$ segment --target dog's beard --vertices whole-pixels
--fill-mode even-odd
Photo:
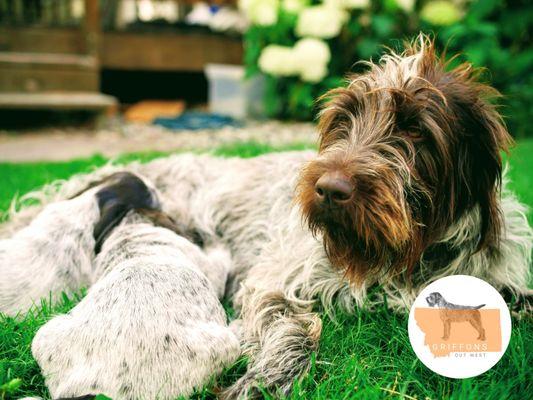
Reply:
[[[370,278],[378,279],[380,276],[396,274],[405,269],[411,270],[422,253],[422,231],[420,225],[412,217],[413,213],[406,202],[396,197],[394,184],[401,178],[385,174],[383,180],[363,176],[355,177],[356,187],[354,200],[340,206],[316,202],[315,189],[317,177],[323,173],[320,163],[310,163],[302,173],[298,190],[298,198],[304,218],[313,234],[321,234],[326,253],[333,266],[341,269],[349,280],[358,286]],[[401,192],[396,195],[404,196]]]

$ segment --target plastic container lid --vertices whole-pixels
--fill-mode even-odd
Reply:
[[[223,78],[237,80],[242,80],[244,77],[244,67],[239,65],[219,64],[207,64],[204,69],[206,74],[209,78]]]

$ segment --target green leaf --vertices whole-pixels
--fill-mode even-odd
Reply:
[[[371,38],[363,38],[357,45],[357,50],[361,59],[369,59],[378,53],[380,45],[378,40]]]
[[[386,11],[393,12],[397,12],[401,9],[400,8],[398,5],[396,0],[384,0],[383,3],[384,8]]]
[[[492,13],[503,4],[501,0],[480,0],[476,1],[472,1],[468,15],[477,19],[482,19],[488,16]]]
[[[390,16],[385,14],[381,15],[378,14],[372,17],[372,27],[373,29],[379,37],[387,37],[394,31],[395,23],[394,19]]]
[[[469,31],[468,27],[463,24],[459,23],[443,28],[440,33],[440,38],[445,41],[453,40],[455,41],[467,35]]]
[[[22,383],[22,379],[18,378],[15,378],[4,384],[0,386],[0,393],[12,394],[18,390],[21,387]]]
[[[357,20],[354,19],[349,22],[347,26],[347,30],[351,35],[356,36],[360,34],[362,28],[360,24]]]
[[[328,90],[334,88],[340,87],[345,85],[345,79],[341,76],[330,76],[325,79],[322,83],[324,87]]]

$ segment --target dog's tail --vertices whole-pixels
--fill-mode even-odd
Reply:
[[[483,304],[479,305],[473,308],[475,309],[476,309],[476,310],[481,308],[485,306],[487,304]]]

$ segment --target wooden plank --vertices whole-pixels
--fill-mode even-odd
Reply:
[[[83,70],[57,66],[52,68],[46,67],[38,67],[30,65],[14,65],[0,64],[0,92],[32,92],[55,91],[80,91],[99,92],[99,74],[98,70]]]
[[[101,110],[115,107],[117,103],[114,97],[96,93],[46,93],[32,94],[10,93],[0,93],[0,108],[7,109],[49,109],[53,110],[57,109],[62,110]]]
[[[67,67],[77,69],[96,69],[98,65],[95,57],[89,56],[70,54],[44,53],[33,53],[26,52],[22,53],[18,52],[0,52],[0,68],[3,64],[7,65],[7,64],[15,66],[23,64],[25,66],[35,66],[40,67],[44,66],[52,68],[55,66],[59,67],[63,69]]]
[[[210,63],[242,64],[243,50],[241,39],[209,34],[159,33],[105,32],[95,39],[98,44],[101,65],[108,68],[135,70],[136,69],[174,71],[202,71],[205,64]],[[47,53],[63,54],[67,53],[76,55],[87,54],[91,47],[91,40],[84,37],[82,30],[63,28],[26,28],[0,27],[0,51]]]
[[[99,1],[95,0],[84,0],[85,9],[85,13],[83,29],[85,37],[86,43],[86,52],[92,55],[97,56],[98,53],[100,36],[101,26],[100,18]]]
[[[206,63],[242,64],[243,51],[242,40],[219,35],[201,34],[145,33],[113,32],[105,32],[101,41],[100,54],[100,61],[103,68],[134,70],[192,71],[202,71]]]
[[[82,54],[86,52],[86,44],[80,29],[62,28],[36,28],[4,27],[0,26],[0,51],[29,52],[56,53]]]

